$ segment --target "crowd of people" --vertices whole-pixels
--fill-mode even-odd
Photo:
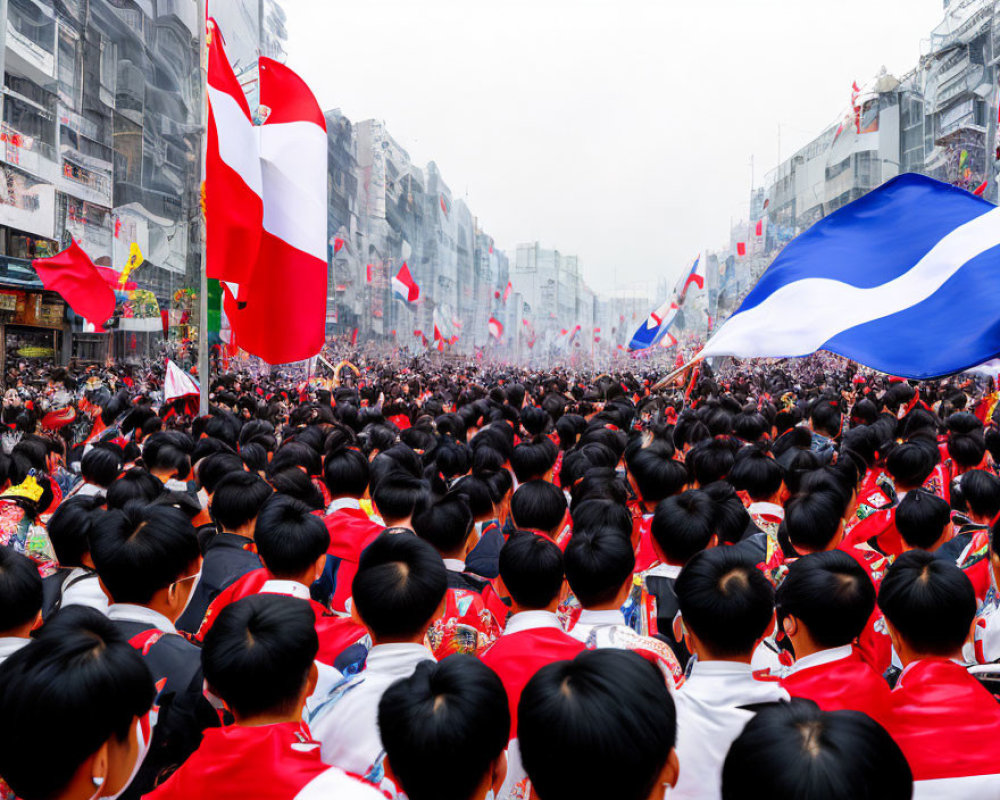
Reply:
[[[389,359],[341,367],[331,382],[231,372],[212,379],[210,413],[199,417],[187,398],[164,403],[159,367],[12,368],[0,418],[0,796],[3,800],[408,798],[412,800],[791,799],[1000,798],[1000,767],[992,748],[1000,733],[1000,548],[1000,420],[993,383],[966,376],[916,384],[822,356],[793,362],[702,366],[663,387],[650,367],[612,374]]]

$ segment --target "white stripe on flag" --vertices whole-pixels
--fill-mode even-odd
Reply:
[[[1000,243],[1000,207],[970,221],[950,232],[907,272],[884,284],[868,288],[860,288],[828,278],[807,278],[781,286],[758,305],[731,317],[701,351],[699,356],[728,355],[743,357],[779,357],[805,355],[814,352],[835,335],[864,323],[900,312],[929,298],[966,263]]]
[[[209,86],[208,90],[215,121],[221,159],[238,174],[252,191],[259,196],[263,194],[260,162],[258,158],[258,132],[246,117],[237,101],[227,93]]]
[[[261,165],[265,175],[267,195],[264,205],[264,229],[296,249],[325,261],[327,257],[327,179],[325,168],[317,171],[317,165],[325,165],[327,158],[327,133],[312,122],[299,121],[287,123],[266,124],[260,128]]]

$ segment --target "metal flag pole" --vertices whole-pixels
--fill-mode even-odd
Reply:
[[[210,375],[208,337],[208,291],[206,245],[207,210],[204,201],[206,185],[208,100],[207,87],[208,58],[207,39],[207,24],[205,0],[197,0],[198,17],[200,26],[199,41],[199,58],[201,101],[201,131],[200,190],[199,205],[201,209],[198,241],[199,245],[199,330],[198,345],[199,415],[204,416],[209,413],[209,393]]]
[[[657,391],[667,386],[672,380],[703,360],[700,356],[696,356],[695,358],[673,371],[656,383],[652,388],[653,391]]]

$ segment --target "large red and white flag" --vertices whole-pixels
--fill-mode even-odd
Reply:
[[[258,133],[253,124],[248,102],[225,53],[222,36],[213,19],[207,21],[208,61],[207,85],[209,109],[205,190],[206,238],[206,267],[208,277],[226,282],[233,293],[244,299],[245,286],[258,259],[261,239],[263,212],[261,163],[259,158]]]
[[[324,345],[327,285],[327,140],[324,116],[312,92],[298,75],[279,62],[263,57],[259,58],[261,115],[265,117],[259,132],[263,195],[263,229],[259,253],[245,291],[240,290],[246,304],[237,304],[231,294],[226,297],[226,311],[241,348],[273,364],[307,359],[317,354]]]

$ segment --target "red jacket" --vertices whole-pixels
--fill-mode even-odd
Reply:
[[[331,540],[327,556],[337,560],[335,576],[335,587],[330,606],[336,611],[347,611],[347,601],[351,596],[353,579],[357,572],[361,553],[385,528],[372,522],[365,512],[359,509],[344,508],[333,512],[324,518]]]
[[[848,646],[824,651],[817,660],[807,657],[801,662],[801,666],[782,679],[781,683],[791,696],[813,700],[823,711],[851,710],[863,712],[884,725],[887,721],[890,702],[890,690],[887,682],[864,661],[858,651]],[[822,655],[831,658],[839,654],[837,658],[823,662]],[[807,665],[812,659],[820,662],[813,665]]]

